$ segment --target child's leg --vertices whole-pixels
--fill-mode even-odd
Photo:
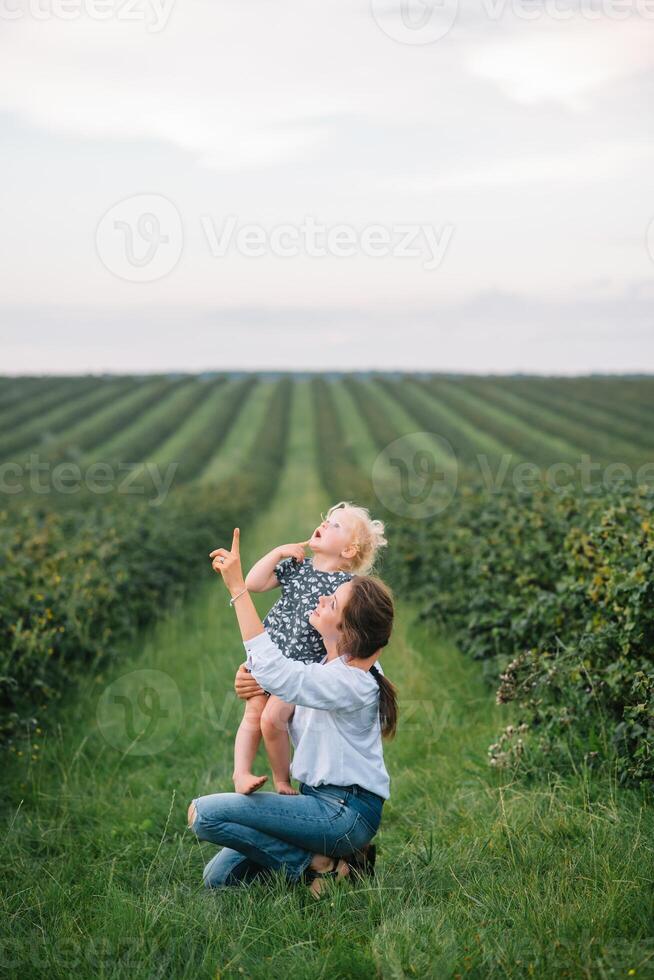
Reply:
[[[261,729],[273,774],[274,785],[277,792],[287,795],[298,795],[296,790],[292,788],[290,781],[290,749],[288,729],[288,723],[293,714],[295,706],[287,703],[275,696],[270,696],[261,717]]]
[[[233,776],[235,791],[239,793],[249,794],[256,790],[267,780],[267,776],[254,776],[251,771],[259,744],[261,736],[261,716],[268,700],[267,694],[253,696],[245,702],[244,714],[235,739],[234,756],[234,771]]]

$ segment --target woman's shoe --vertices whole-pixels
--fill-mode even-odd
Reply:
[[[347,857],[347,862],[352,872],[361,877],[373,877],[376,858],[376,845],[371,843],[357,850]]]
[[[323,887],[322,880],[331,878],[335,880],[347,876],[350,870],[349,861],[339,858],[331,857],[332,867],[324,872],[320,872],[311,868],[306,868],[302,875],[302,881],[309,886],[310,891],[315,898],[319,897]],[[338,870],[341,863],[344,865],[344,870]]]

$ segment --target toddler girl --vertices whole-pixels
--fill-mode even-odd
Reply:
[[[284,656],[307,663],[319,662],[327,655],[320,634],[310,625],[308,618],[322,595],[330,595],[354,574],[368,574],[379,549],[386,544],[383,522],[371,519],[367,509],[342,501],[330,509],[327,516],[316,529],[309,541],[278,546],[258,561],[247,575],[245,584],[250,592],[264,592],[281,585],[282,596],[272,607],[263,623]],[[233,779],[236,792],[247,794],[257,790],[266,780],[267,776],[255,776],[251,771],[262,734],[272,770],[275,789],[278,793],[294,795],[298,792],[290,784],[290,750],[287,726],[295,707],[275,696],[264,694],[246,700],[244,715],[236,737]],[[313,553],[313,558],[304,557],[307,545]]]

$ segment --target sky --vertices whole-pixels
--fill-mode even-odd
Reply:
[[[654,0],[370,0],[275,0],[0,0],[1,372],[6,374],[239,369],[365,370],[370,368],[495,373],[649,372],[654,370]]]

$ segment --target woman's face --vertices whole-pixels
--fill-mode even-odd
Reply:
[[[337,633],[341,622],[343,609],[349,600],[352,588],[352,582],[346,582],[339,586],[333,594],[325,596],[321,596],[316,607],[309,616],[309,623],[320,633],[323,638],[332,637]]]

